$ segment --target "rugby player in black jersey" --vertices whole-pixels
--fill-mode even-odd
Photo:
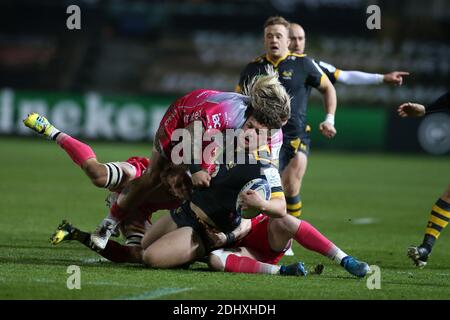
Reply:
[[[317,63],[333,84],[337,82],[349,85],[368,85],[385,83],[397,86],[403,85],[403,76],[409,75],[409,73],[404,71],[395,71],[384,74],[370,73],[359,71],[353,71],[341,70],[330,64],[319,60]],[[290,23],[289,33],[290,41],[289,48],[291,52],[298,54],[303,54],[305,49],[306,37],[304,29],[298,24],[294,23]]]
[[[291,117],[288,122],[283,128],[283,142],[279,157],[279,167],[286,199],[288,213],[295,216],[299,216],[301,212],[301,203],[299,193],[301,181],[306,169],[305,165],[309,148],[309,127],[307,126],[306,113],[308,98],[313,87],[319,90],[323,96],[326,114],[325,120],[320,124],[319,128],[324,136],[331,138],[335,136],[334,117],[336,110],[336,92],[331,82],[313,60],[303,55],[289,52],[289,24],[283,17],[269,17],[264,26],[264,43],[266,54],[259,57],[247,65],[241,74],[237,91],[252,78],[264,73],[265,66],[272,65],[278,72],[280,81],[292,97],[291,108]]]
[[[450,184],[449,184],[443,194],[435,203],[432,208],[422,244],[418,246],[412,246],[407,249],[407,254],[413,261],[415,265],[421,268],[425,267],[429,256],[435,243],[443,229],[447,226],[450,219]],[[426,106],[421,104],[408,102],[403,104],[398,107],[398,114],[402,117],[420,117],[437,112],[450,112],[450,91],[444,94],[431,104]]]
[[[337,82],[349,85],[372,85],[384,83],[396,86],[401,86],[403,83],[403,77],[409,75],[409,73],[404,71],[395,71],[384,74],[370,73],[353,70],[351,71],[338,69],[334,65],[321,61],[316,61],[318,65],[333,84]],[[294,23],[290,23],[289,32],[290,43],[289,50],[293,53],[301,55],[304,54],[306,39],[305,31],[301,25]],[[299,172],[304,174],[299,175],[299,187],[301,188],[302,179],[307,167],[307,157],[301,157],[300,169]],[[301,208],[301,198],[299,197],[299,204],[293,204],[294,207]],[[302,212],[300,208],[298,211],[294,212],[294,215],[298,215]]]

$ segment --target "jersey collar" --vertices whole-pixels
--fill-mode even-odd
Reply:
[[[274,61],[270,58],[268,54],[265,55],[266,60],[272,64],[275,68],[278,67],[279,64],[289,56],[290,52],[288,51],[286,54],[275,61]]]

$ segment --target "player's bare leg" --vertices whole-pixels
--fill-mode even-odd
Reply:
[[[412,260],[414,264],[420,268],[422,268],[426,266],[428,259],[436,240],[438,239],[443,229],[447,226],[450,219],[450,185],[448,185],[442,196],[438,199],[432,208],[422,244],[418,246],[410,246],[407,251],[408,257]]]
[[[300,190],[302,185],[302,181],[307,169],[307,155],[301,152],[297,152],[295,156],[291,159],[286,167],[283,171],[281,175],[282,182],[286,200],[287,212],[291,215],[295,217],[299,217],[302,212],[302,204],[300,196]],[[295,254],[290,246],[285,255],[289,256],[293,256]]]
[[[282,181],[284,193],[286,198],[294,198],[298,196],[301,188],[303,178],[305,174],[307,167],[307,157],[303,152],[298,152],[289,162],[281,174]],[[293,216],[297,217],[301,215],[301,210],[302,206],[300,198],[295,203],[291,203],[287,202],[288,213]]]
[[[104,249],[109,238],[113,233],[119,223],[131,212],[135,210],[146,201],[147,201],[153,197],[152,193],[161,186],[160,174],[165,166],[169,164],[167,162],[154,147],[149,170],[140,177],[129,182],[122,191],[116,203],[114,203],[109,212],[108,216],[100,223],[95,232],[91,235],[91,240],[98,249]]]
[[[127,180],[134,177],[134,168],[129,164],[125,162],[121,162],[101,163],[97,161],[96,155],[90,146],[76,139],[54,127],[45,117],[36,113],[31,113],[23,121],[24,125],[36,132],[54,141],[63,149],[76,165],[82,169],[94,185],[101,188],[115,189],[120,187],[127,182]]]
[[[176,224],[171,217],[170,213],[169,215],[165,215],[160,218],[152,225],[151,230],[147,231],[144,236],[142,240],[142,246],[145,250],[148,247],[164,235],[171,232],[176,230],[178,228]]]
[[[205,247],[199,235],[190,227],[182,227],[164,235],[145,249],[143,255],[143,260],[146,265],[155,268],[169,268],[180,267],[182,266],[200,259],[205,255]]]
[[[63,242],[70,241],[77,241],[94,251],[103,257],[113,262],[122,263],[142,263],[142,250],[141,246],[131,245],[122,245],[110,239],[103,250],[99,250],[92,246],[90,239],[91,234],[83,231],[73,226],[70,222],[64,220],[58,227],[54,234],[51,236],[50,241],[53,245],[57,245]]]

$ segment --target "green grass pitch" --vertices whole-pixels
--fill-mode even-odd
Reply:
[[[417,270],[406,257],[406,247],[421,241],[431,207],[449,182],[450,163],[447,157],[350,153],[312,152],[303,190],[304,211],[302,218],[310,222],[345,251],[357,257],[381,268],[381,290],[368,290],[365,279],[356,279],[320,255],[306,251],[294,243],[295,257],[283,257],[282,264],[302,260],[310,267],[318,263],[326,265],[322,276],[299,278],[260,275],[230,274],[209,272],[204,264],[196,263],[188,270],[154,270],[135,265],[120,265],[100,260],[96,254],[78,243],[65,243],[52,247],[47,240],[61,220],[66,217],[79,228],[92,231],[107,212],[104,202],[106,191],[94,187],[58,146],[39,137],[24,140],[4,136],[0,141],[0,289],[0,299],[450,299],[450,230],[444,230],[425,269]],[[143,144],[125,144],[95,143],[92,146],[101,161],[123,160],[132,155],[149,155],[150,146]],[[66,286],[69,265],[78,265],[81,269],[81,290],[69,290]]]

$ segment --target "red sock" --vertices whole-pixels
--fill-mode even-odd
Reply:
[[[238,256],[234,254],[229,254],[226,260],[225,265],[224,272],[247,273],[263,273],[268,274],[275,273],[278,269],[276,266],[265,263],[260,262],[251,258]]]
[[[98,252],[101,256],[113,262],[120,263],[130,262],[131,263],[137,262],[135,256],[131,253],[132,247],[128,246],[122,245],[112,240],[108,240],[106,247],[102,251]]]
[[[294,237],[294,238],[299,244],[308,249],[319,253],[323,255],[328,256],[331,250],[335,248],[334,244],[319,232],[319,231],[306,221],[302,220],[298,229]]]
[[[114,219],[117,221],[122,221],[128,214],[128,212],[124,210],[115,202],[111,208],[110,209],[109,213],[109,217]]]
[[[56,139],[56,141],[66,152],[75,163],[80,166],[87,160],[91,158],[95,158],[96,156],[92,149],[87,145],[79,141],[64,133],[60,133]]]

